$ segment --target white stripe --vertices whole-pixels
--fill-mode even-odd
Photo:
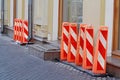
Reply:
[[[67,30],[64,28],[63,29],[63,33],[67,36],[65,37],[69,38],[69,34]]]
[[[103,36],[101,32],[100,35],[100,40],[105,49],[106,49],[106,41]]]
[[[104,62],[104,59],[100,53],[99,51],[98,54],[98,61],[104,70],[104,64],[105,66]]]
[[[87,48],[86,51],[87,57],[91,64],[93,63],[92,58],[92,56],[88,50]]]
[[[24,36],[27,40],[28,38],[28,34],[27,36],[24,32]]]
[[[21,36],[21,32],[19,32],[20,37]]]
[[[16,22],[14,24],[16,27]]]
[[[83,51],[81,47],[80,48],[79,52],[81,56],[82,58],[83,56]]]
[[[25,26],[27,25],[23,23],[23,27],[26,28],[24,29],[28,31],[28,26]]]
[[[72,29],[71,27],[70,29],[70,33],[74,39],[76,42],[77,40],[77,35]]]
[[[22,27],[22,23],[21,22],[19,23],[20,27]]]
[[[73,46],[72,44],[71,47],[71,52],[72,52],[75,57],[76,55],[76,51],[74,47]]]
[[[84,41],[84,33],[82,29],[81,30],[81,34],[80,35]]]
[[[14,28],[14,32],[16,36],[16,30]]]
[[[68,54],[68,47],[65,42],[63,43],[65,52]]]
[[[87,39],[90,43],[93,47],[93,39],[90,34],[86,31],[86,35]]]
[[[16,22],[16,26],[18,27],[19,26],[19,22]]]

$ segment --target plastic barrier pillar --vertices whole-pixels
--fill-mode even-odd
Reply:
[[[97,44],[94,58],[93,67],[93,71],[92,69],[93,73],[98,74],[105,74],[106,72],[106,58],[107,50],[108,36],[108,27],[104,26],[100,27],[100,29],[98,35]]]
[[[15,42],[17,39],[17,34],[16,32],[17,28],[16,30],[17,26],[17,19],[14,19],[14,36],[13,37]]]
[[[83,54],[85,50],[84,48],[85,44],[84,45],[85,41],[85,30],[86,24],[80,24],[79,34],[78,37],[77,48],[77,52],[75,62],[76,65],[82,65],[83,59]]]
[[[77,39],[78,33],[77,24],[75,23],[71,23],[70,26],[70,38],[69,36],[70,40],[69,45],[70,43],[69,48],[69,50],[67,58],[68,63],[69,62],[75,62],[76,55],[77,51]]]
[[[82,67],[85,69],[92,69],[93,64],[94,50],[93,39],[94,41],[94,29],[92,25],[87,25],[86,29],[85,30],[85,52],[83,54],[83,62]]]
[[[61,43],[61,47],[60,60],[67,60],[68,49],[69,41],[69,23],[67,22],[63,22],[62,27],[62,36]]]
[[[26,43],[24,44],[28,43],[28,21],[27,20],[23,20],[22,25],[22,37],[23,35],[22,40],[23,38],[22,42],[23,44]]]

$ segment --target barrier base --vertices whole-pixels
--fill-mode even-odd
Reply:
[[[58,61],[59,61],[59,62],[64,64],[67,65],[68,65],[81,72],[87,73],[89,75],[95,77],[107,77],[108,76],[113,77],[113,75],[107,73],[105,74],[95,74],[90,70],[86,70],[81,67],[83,66],[77,66],[73,63],[69,63],[66,61],[55,60]]]
[[[25,45],[34,44],[34,42],[28,42],[24,43],[20,43],[20,45]]]
[[[34,39],[33,39],[29,40],[29,41],[24,43],[20,43],[20,45],[25,45],[34,44]]]

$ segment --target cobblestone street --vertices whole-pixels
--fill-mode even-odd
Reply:
[[[3,36],[0,36],[0,80],[120,80],[116,78],[107,76],[108,77],[93,77],[89,75],[86,73],[81,72],[68,65],[63,64],[59,62],[45,61],[44,61],[41,59],[35,57],[28,54],[28,48],[24,46],[21,46],[17,44],[7,37]]]

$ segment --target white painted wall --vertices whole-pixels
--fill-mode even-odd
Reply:
[[[14,26],[13,25],[14,20],[13,19],[13,10],[14,4],[14,0],[10,0],[10,27]]]
[[[57,40],[58,36],[58,17],[59,5],[59,0],[54,0],[53,7],[53,25],[52,36],[52,40]]]
[[[100,4],[101,0],[83,0],[83,23],[88,24],[92,24],[94,26],[95,34],[94,32],[95,36],[95,42],[96,40],[96,39],[98,31],[100,24],[100,14],[101,16],[100,11]]]
[[[17,10],[16,17],[21,19],[22,17],[22,0],[17,0],[17,6],[16,10],[17,8],[16,12]]]
[[[106,0],[105,4],[106,2],[105,15],[105,25],[108,26],[109,30],[108,37],[108,49],[107,54],[108,52],[107,56],[111,56],[112,48],[112,40],[113,34],[112,36],[113,30],[113,19],[114,5],[114,0]]]
[[[40,25],[47,25],[48,23],[48,0],[34,0],[34,23]]]
[[[25,0],[25,8],[24,15],[25,15],[24,19],[27,20],[28,20],[28,0]]]
[[[0,1],[0,20],[1,18],[1,0]]]

